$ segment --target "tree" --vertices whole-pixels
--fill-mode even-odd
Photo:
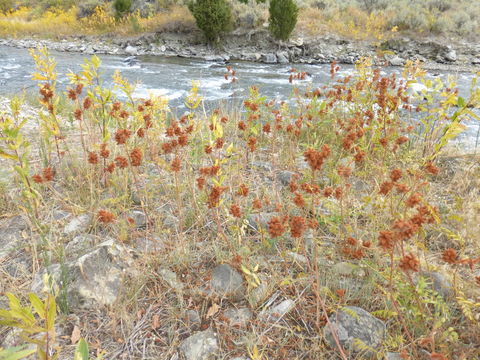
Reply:
[[[296,24],[298,15],[298,8],[294,1],[295,0],[271,0],[269,10],[270,15],[269,24],[269,28],[272,35],[276,38],[282,40],[287,40],[292,32]]]
[[[121,18],[131,11],[132,4],[132,0],[115,0],[113,4],[113,6],[115,10],[115,14],[117,18],[117,19]]]
[[[189,3],[188,7],[195,19],[197,25],[203,32],[208,42],[217,42],[220,35],[231,28],[232,18],[230,6],[225,0],[198,0]]]

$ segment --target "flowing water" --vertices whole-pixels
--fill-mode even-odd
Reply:
[[[234,86],[224,79],[225,64],[185,58],[149,56],[139,57],[138,62],[126,63],[124,57],[111,55],[98,55],[102,62],[101,69],[105,85],[111,85],[113,73],[118,70],[131,82],[137,83],[134,96],[145,99],[150,93],[168,98],[171,107],[181,114],[185,109],[183,101],[191,87],[192,79],[199,82],[199,93],[206,101],[213,102],[246,96],[248,87],[256,85],[267,98],[288,99],[292,91],[292,86],[288,81],[290,65],[252,63],[246,62],[233,62],[229,64],[236,70],[239,81]],[[34,63],[27,50],[0,46],[0,96],[9,96],[13,94],[20,94],[24,91],[33,93],[37,89],[36,84],[31,78],[34,68]],[[57,63],[59,89],[65,89],[68,84],[66,73],[82,71],[80,66],[88,56],[80,54],[51,52]],[[315,88],[327,83],[330,78],[330,65],[321,65],[294,64],[297,70],[306,72],[310,75],[300,86]],[[468,97],[472,73],[456,73],[439,71],[428,73],[427,78],[441,77],[444,81],[450,74],[455,77],[461,97]],[[471,122],[458,140],[466,148],[474,148],[479,123]],[[338,76],[346,76],[354,73],[354,68],[350,65],[342,65]],[[383,75],[397,73],[399,78],[402,68],[383,68]]]

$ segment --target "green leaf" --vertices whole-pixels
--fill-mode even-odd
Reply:
[[[46,314],[45,307],[43,303],[38,297],[38,296],[33,293],[30,293],[29,296],[30,301],[32,305],[34,308],[35,312],[39,315],[41,319],[45,319]]]
[[[27,348],[26,344],[25,346],[21,346],[9,348],[8,349],[0,350],[0,360],[18,360],[23,359],[34,353],[37,349],[27,349]]]
[[[458,107],[465,107],[465,102],[464,98],[460,97],[458,97],[457,103]]]
[[[86,341],[82,338],[83,339],[80,339],[74,354],[74,360],[88,360],[89,358],[89,354],[88,345]]]

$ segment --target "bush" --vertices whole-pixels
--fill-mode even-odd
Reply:
[[[220,35],[231,28],[232,16],[229,4],[224,0],[197,0],[194,2],[190,2],[188,7],[195,19],[197,25],[203,32],[208,42],[217,42]]]
[[[13,0],[0,0],[0,13],[2,12],[6,12],[12,9],[14,5]]]
[[[116,18],[120,18],[124,16],[128,13],[129,13],[132,7],[132,0],[115,0],[113,5],[115,12]]]
[[[269,23],[269,28],[272,35],[276,38],[282,40],[287,40],[292,32],[295,26],[297,21],[298,12],[298,8],[293,0],[272,0],[270,3],[269,12],[270,16]]]

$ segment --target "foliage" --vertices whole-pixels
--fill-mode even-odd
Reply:
[[[14,2],[13,0],[0,0],[0,13],[5,12],[3,13],[7,12],[13,8]]]
[[[231,27],[232,18],[230,6],[226,0],[197,0],[190,2],[188,6],[190,11],[194,17],[197,25],[203,32],[208,42],[217,42],[222,33],[228,31]]]
[[[269,22],[269,29],[272,35],[276,38],[282,40],[287,40],[294,29],[297,21],[298,12],[298,8],[294,0],[270,0],[269,15],[270,15]]]
[[[121,18],[128,14],[131,10],[132,6],[132,0],[115,0],[113,4],[113,7],[115,11],[115,14],[117,18]]]

